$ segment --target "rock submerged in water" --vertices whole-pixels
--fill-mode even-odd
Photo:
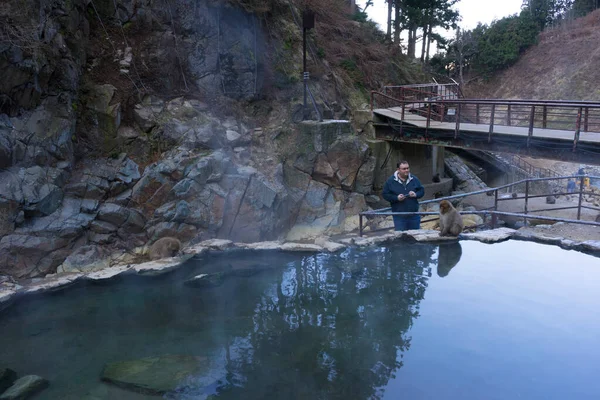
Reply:
[[[16,372],[8,368],[1,368],[0,371],[0,394],[1,394],[7,389],[13,385],[17,378],[17,376]]]
[[[208,368],[208,361],[206,357],[183,355],[164,355],[160,356],[110,363],[103,368],[101,379],[127,389],[145,394],[160,395],[174,391],[184,384],[189,377],[205,373]]]
[[[266,270],[274,268],[274,266],[264,263],[246,262],[238,262],[234,265],[229,264],[221,267],[221,271],[202,273],[194,276],[184,281],[184,285],[192,287],[213,287],[220,286],[226,278],[231,276],[244,277],[249,277]]]
[[[26,399],[41,391],[49,386],[49,381],[37,375],[26,375],[16,380],[5,392],[0,395],[0,400],[17,400]]]
[[[225,277],[225,273],[219,272],[220,273],[203,274],[199,274],[192,277],[184,281],[184,285],[192,287],[215,287],[220,286],[223,282]]]

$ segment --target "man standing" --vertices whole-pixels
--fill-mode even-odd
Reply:
[[[407,161],[399,161],[398,168],[391,177],[388,178],[384,186],[382,196],[391,203],[392,212],[417,212],[419,208],[418,199],[424,196],[424,188],[421,184],[418,178],[410,174],[409,165]],[[420,228],[421,215],[393,215],[395,230],[398,231],[416,229]]]

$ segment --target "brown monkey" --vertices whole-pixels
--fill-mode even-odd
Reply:
[[[463,230],[464,225],[462,217],[449,201],[443,199],[440,203],[440,236],[458,236]]]
[[[154,260],[163,258],[172,257],[176,255],[179,251],[181,247],[181,242],[177,238],[171,237],[163,237],[152,244],[149,253],[150,259]]]

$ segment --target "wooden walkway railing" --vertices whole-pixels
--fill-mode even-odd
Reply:
[[[422,144],[434,144],[442,146],[520,154],[590,164],[600,164],[600,102],[564,101],[470,99],[400,99],[378,92],[371,92],[371,103],[375,120],[374,124],[376,137],[384,140],[401,141]]]
[[[432,121],[447,122],[455,122],[458,131],[461,123],[470,123],[487,125],[489,133],[493,133],[495,126],[524,127],[531,129],[536,128],[575,131],[580,132],[600,132],[600,102],[537,100],[470,99],[435,99],[427,98],[427,92],[419,92],[419,96],[424,98],[397,98],[374,90],[371,94],[371,110],[386,108],[399,109],[402,115],[406,116],[409,112],[423,114],[429,127]]]

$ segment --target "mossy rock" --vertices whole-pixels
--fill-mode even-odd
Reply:
[[[133,360],[116,362],[107,364],[102,373],[101,379],[127,389],[146,394],[161,395],[175,390],[186,382],[187,378],[204,373],[208,369],[207,357],[184,355],[164,355],[156,357],[150,357]]]
[[[8,368],[0,368],[0,393],[2,393],[7,389],[13,385],[17,378],[17,373],[14,371]]]
[[[49,386],[49,381],[37,375],[27,375],[16,380],[10,388],[0,395],[0,399],[5,400],[11,400],[26,399],[43,390]]]

